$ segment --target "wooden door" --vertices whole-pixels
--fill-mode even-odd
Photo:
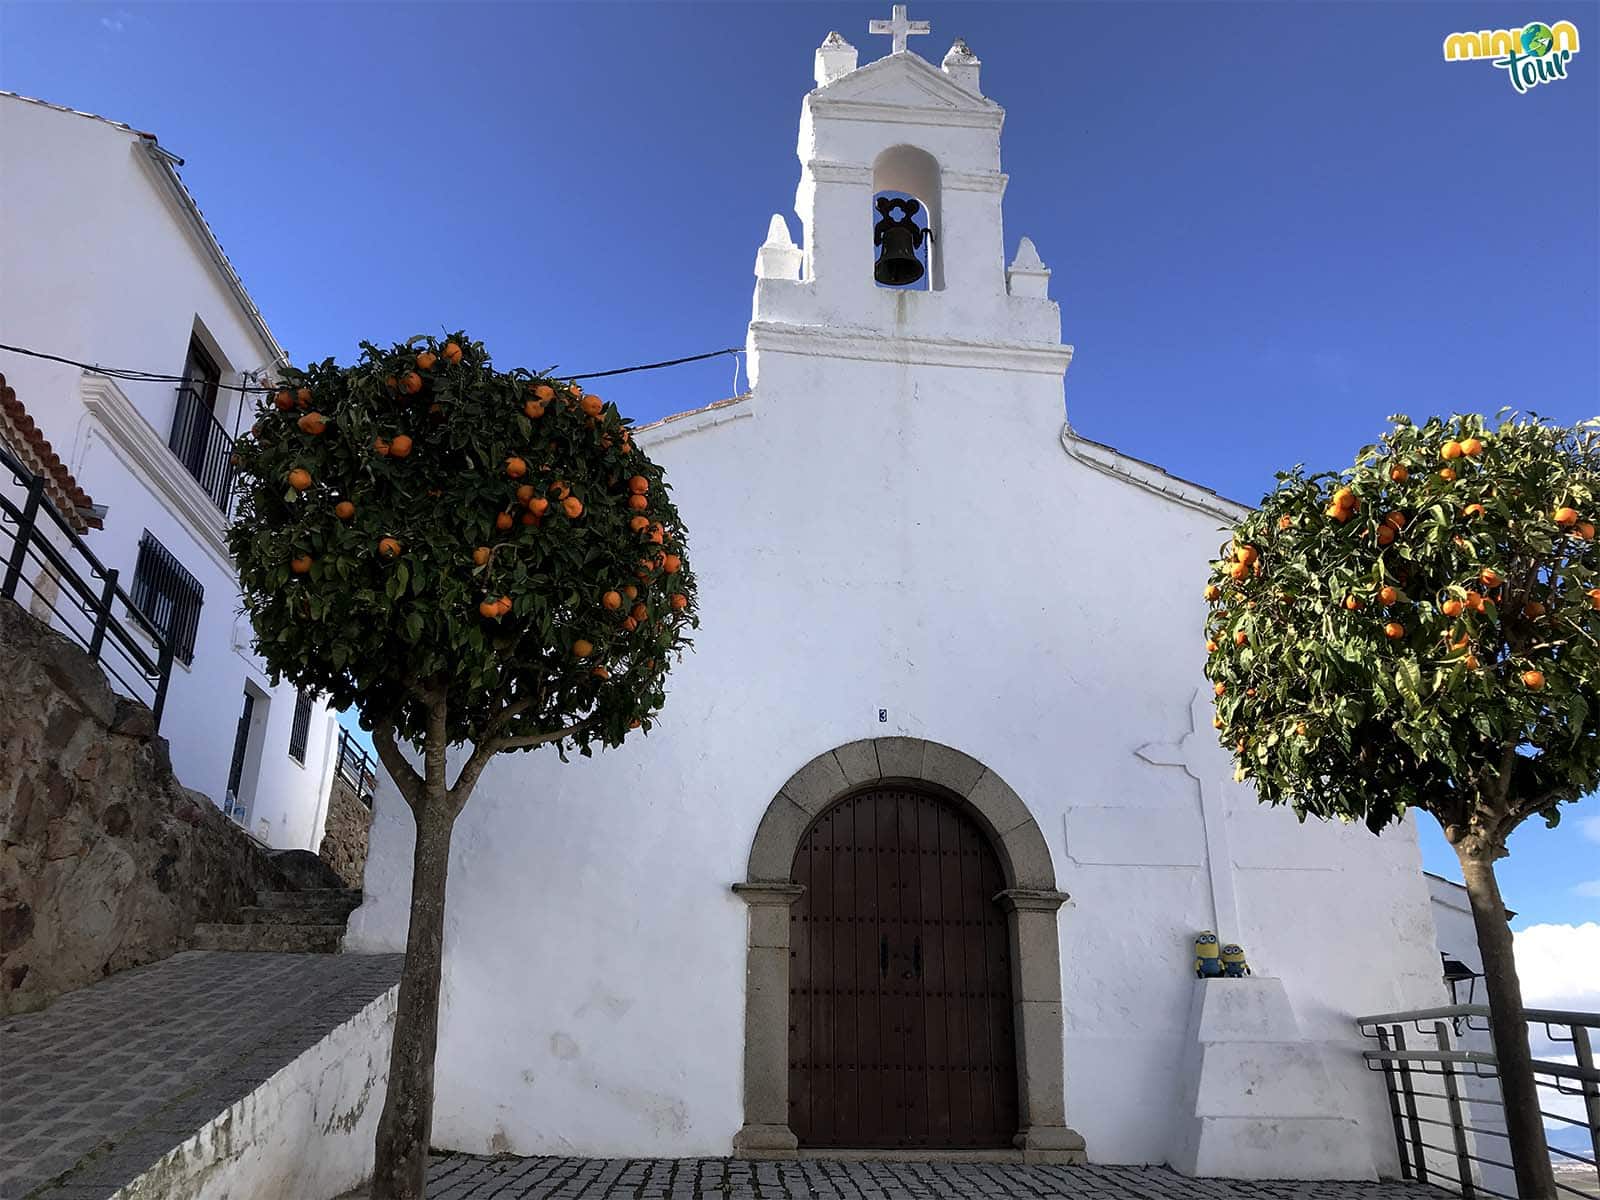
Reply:
[[[793,879],[807,889],[791,909],[790,1123],[802,1146],[877,1148],[1011,1147],[1018,1121],[1007,922],[995,896],[1005,886],[997,857],[981,829],[952,803],[915,787],[883,785],[847,798],[821,816],[797,849]]]

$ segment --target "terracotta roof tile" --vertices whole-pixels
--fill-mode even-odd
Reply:
[[[92,515],[93,501],[80,486],[26,410],[13,388],[8,385],[4,375],[0,373],[0,438],[9,444],[25,466],[45,478],[47,495],[60,513],[79,533],[102,526],[101,518]]]

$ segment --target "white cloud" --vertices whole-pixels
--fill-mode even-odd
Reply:
[[[121,13],[118,18],[102,17],[99,21],[100,26],[107,31],[114,33],[120,33],[124,31],[126,27],[125,21],[120,19]]]
[[[1582,882],[1572,887],[1573,894],[1582,897],[1600,899],[1600,879]]]
[[[1530,1007],[1593,1011],[1600,1010],[1600,921],[1580,924],[1535,924],[1514,934],[1514,952],[1525,1005]]]
[[[1592,841],[1600,843],[1600,816],[1592,816],[1581,821],[1579,826],[1585,837]]]

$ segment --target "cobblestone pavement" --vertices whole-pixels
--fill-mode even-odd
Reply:
[[[402,956],[194,952],[123,973],[61,997],[42,1012],[0,1019],[0,1200],[88,1200],[109,1195],[393,985],[399,978]]]
[[[1078,1167],[910,1162],[842,1162],[827,1160],[761,1163],[722,1159],[644,1160],[487,1157],[453,1154],[435,1157],[430,1167],[428,1200],[783,1200],[1117,1200],[1424,1200],[1446,1194],[1426,1186],[1400,1183],[1252,1182],[1189,1179],[1163,1167]]]

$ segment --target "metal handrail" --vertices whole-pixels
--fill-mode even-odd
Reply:
[[[1471,1078],[1499,1080],[1498,1061],[1492,1052],[1456,1049],[1451,1046],[1450,1029],[1465,1017],[1475,1032],[1485,1031],[1469,1022],[1490,1017],[1487,1005],[1450,1005],[1358,1018],[1359,1031],[1378,1045],[1362,1053],[1368,1069],[1383,1074],[1403,1178],[1450,1186],[1468,1200],[1480,1195],[1506,1196],[1484,1185],[1479,1167],[1514,1169],[1513,1163],[1471,1151],[1483,1147],[1468,1143],[1468,1135],[1509,1141],[1507,1131],[1491,1127],[1505,1107],[1504,1096],[1462,1094],[1457,1081]],[[1528,1024],[1545,1026],[1548,1040],[1573,1044],[1575,1065],[1535,1058],[1533,1066],[1537,1087],[1561,1096],[1581,1096],[1584,1100],[1584,1120],[1540,1109],[1543,1120],[1588,1130],[1593,1158],[1561,1147],[1548,1147],[1555,1158],[1593,1168],[1600,1181],[1600,1076],[1588,1031],[1600,1027],[1600,1013],[1525,1008],[1523,1015]],[[1427,1151],[1454,1159],[1456,1180],[1445,1180],[1429,1161]],[[1451,1129],[1453,1146],[1444,1146],[1423,1140],[1422,1126]],[[1406,1043],[1407,1026],[1433,1039],[1437,1049],[1409,1048]],[[1444,1101],[1446,1120],[1420,1113],[1418,1100]],[[1441,1080],[1443,1091],[1429,1091],[1414,1086],[1413,1074]],[[1466,1105],[1486,1105],[1477,1114],[1478,1123],[1468,1125],[1464,1115]],[[1557,1179],[1557,1190],[1575,1195],[1588,1195]]]
[[[6,447],[0,444],[0,466],[9,471],[15,483],[27,488],[27,498],[21,508],[0,492],[0,527],[15,526],[0,588],[0,595],[15,600],[18,588],[25,585],[35,597],[45,599],[67,633],[84,646],[107,673],[131,693],[136,690],[105,656],[108,639],[153,691],[151,707],[155,726],[160,727],[174,657],[172,638],[140,622],[142,642],[114,615],[114,602],[120,602],[126,612],[138,614],[138,607],[118,583],[118,570],[106,567],[56,509],[45,500],[45,480],[25,467]],[[30,560],[43,565],[68,592],[81,613],[94,619],[91,632],[86,638],[57,604],[57,598],[46,597],[22,569]],[[67,557],[41,530],[40,516],[52,522],[67,546],[87,563],[89,577],[100,582],[98,587],[91,585]],[[157,652],[153,658],[144,645],[153,639]]]
[[[232,460],[234,440],[217,419],[202,393],[196,388],[185,385],[178,388],[173,424],[168,446],[184,466],[225,514],[230,511],[234,485],[235,472]]]

